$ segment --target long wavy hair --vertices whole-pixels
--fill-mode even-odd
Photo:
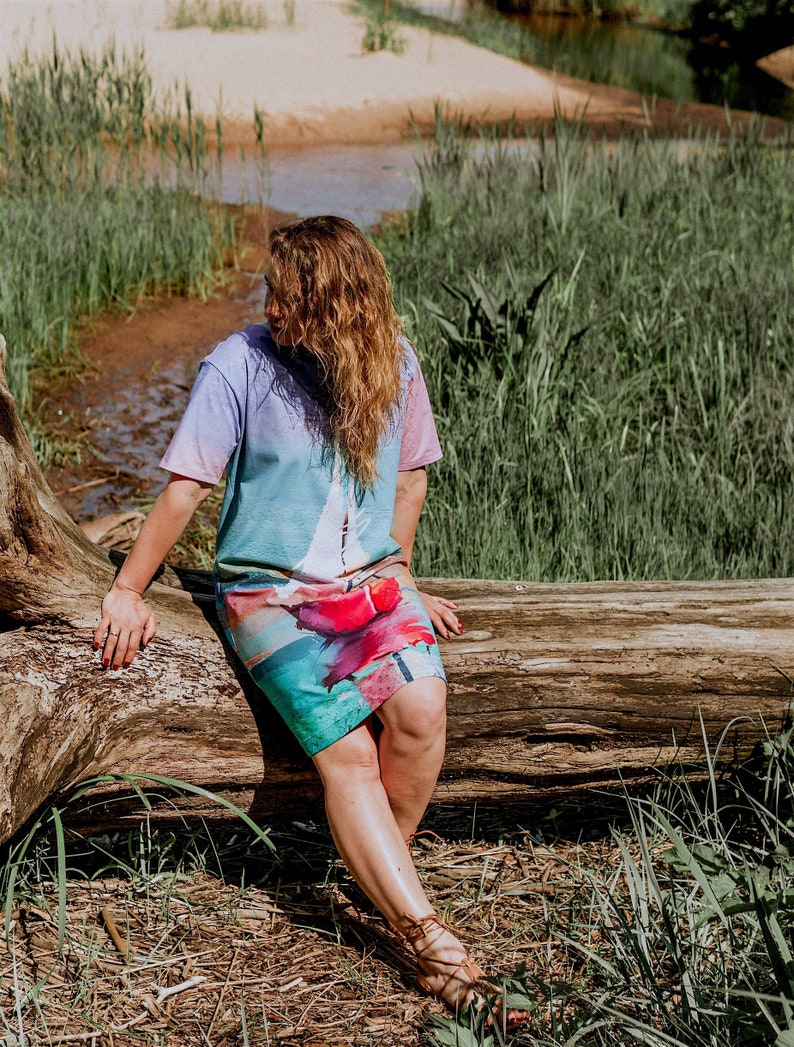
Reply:
[[[403,348],[400,339],[402,326],[393,304],[390,279],[382,255],[352,222],[340,217],[322,215],[277,225],[270,234],[270,287],[292,335],[317,361],[319,378],[330,400],[329,419],[333,442],[342,457],[347,472],[363,490],[373,488],[377,480],[378,447],[394,419],[400,397]]]

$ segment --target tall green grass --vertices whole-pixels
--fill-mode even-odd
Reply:
[[[609,0],[599,3],[571,0],[563,5],[548,2],[498,5],[481,0],[451,9],[442,4],[430,8],[413,0],[393,0],[390,7],[392,22],[425,27],[435,32],[455,36],[513,59],[598,84],[629,89],[650,98],[669,98],[681,103],[701,101],[743,110],[759,111],[789,120],[794,116],[790,90],[754,69],[754,60],[764,52],[764,44],[746,53],[750,36],[737,31],[724,20],[701,32],[693,30],[693,10],[700,10],[700,21],[710,22],[702,10],[688,0]],[[700,36],[708,37],[718,30],[725,34],[729,27],[734,47],[728,49],[694,44]],[[374,18],[382,8],[382,0],[356,0],[356,7]],[[784,43],[785,29],[779,29],[777,46],[770,42],[766,52]]]
[[[261,2],[246,3],[242,0],[169,0],[166,5],[165,19],[167,27],[173,29],[208,28],[215,32],[224,31],[236,31],[245,29],[262,30],[272,25],[273,17],[272,6],[268,12],[268,5]],[[295,25],[295,0],[281,0],[281,23],[289,28]]]
[[[635,20],[661,22],[666,25],[673,24],[690,24],[695,0],[500,0],[480,0],[479,6],[486,9],[494,9],[521,14],[525,13],[542,14],[562,14],[596,19],[615,20]]]
[[[694,788],[682,772],[662,782],[653,797],[631,801],[632,834],[614,834],[621,856],[612,881],[593,884],[588,924],[570,932],[573,944],[589,959],[594,976],[585,998],[592,1015],[592,1033],[581,1038],[582,1044],[614,1044],[615,1039],[668,1047],[786,1047],[794,1042],[794,821],[794,752],[790,725],[779,736],[766,738],[763,755],[729,783],[718,781],[713,771],[705,788]]]
[[[590,19],[558,19],[547,26],[491,18],[482,21],[481,42],[491,49],[537,66],[594,83],[624,88],[647,95],[672,98],[680,102],[698,102],[694,70],[686,60],[691,44],[686,38],[633,25],[618,25]]]
[[[615,144],[590,141],[581,127],[563,123],[529,150],[492,139],[473,144],[460,129],[440,121],[435,142],[421,161],[422,196],[417,210],[385,230],[380,242],[394,276],[396,300],[422,358],[446,458],[432,469],[431,489],[419,537],[417,568],[422,574],[545,580],[640,579],[789,576],[794,572],[794,413],[794,365],[794,195],[790,146],[764,144],[755,132],[724,143],[674,143],[627,136]]]
[[[216,0],[212,3],[208,0],[177,0],[166,6],[166,23],[169,28],[178,29],[197,27],[209,28],[214,31],[229,31],[243,29],[251,29],[258,30],[266,28],[269,20],[264,6],[260,3],[247,4],[240,0]]]
[[[667,770],[647,795],[626,796],[627,822],[612,827],[612,853],[601,862],[581,865],[572,854],[568,873],[580,886],[563,905],[550,898],[543,927],[547,973],[543,975],[541,953],[531,972],[519,971],[507,988],[536,998],[532,1023],[513,1038],[487,1026],[484,1014],[432,1019],[434,1047],[495,1047],[502,1044],[530,1047],[610,1047],[637,1043],[652,1047],[792,1047],[794,1035],[794,749],[790,723],[777,736],[766,735],[760,753],[729,779],[719,778],[715,770],[720,746],[730,744],[730,726],[712,750],[704,740],[708,780],[693,786],[683,767]]]
[[[231,802],[200,787],[158,775],[105,775],[83,781],[40,814],[13,839],[0,845],[0,953],[6,978],[0,1013],[0,1044],[21,1047],[41,1042],[61,1043],[91,1039],[83,1029],[107,1031],[114,994],[96,993],[108,970],[102,965],[97,916],[106,919],[93,898],[91,913],[74,904],[76,887],[115,877],[115,904],[125,911],[133,899],[144,900],[165,928],[149,955],[141,955],[139,965],[155,973],[158,968],[184,956],[183,933],[172,907],[183,889],[206,872],[222,876],[215,844],[205,825],[178,831],[158,831],[151,818],[152,806],[180,802],[194,795],[218,803],[240,831],[225,830],[226,840],[239,840],[238,850],[242,855],[242,894],[246,871],[275,866],[271,835]],[[90,794],[95,787],[121,787],[110,803],[140,801],[142,817],[139,825],[125,833],[116,831],[84,838],[68,821],[78,809],[85,815],[95,806]],[[25,918],[30,908],[43,919],[43,927],[54,932],[44,946],[39,939],[39,963],[33,969],[25,963],[26,939]],[[70,987],[65,1006],[57,999],[58,987],[66,984],[59,971],[66,973]],[[119,992],[130,991],[129,978],[126,974]],[[166,1042],[155,1035],[154,1041],[144,1033],[142,1042]],[[125,929],[129,948],[129,921]]]
[[[214,152],[208,148],[208,132],[203,118],[193,113],[190,92],[157,97],[142,54],[130,56],[109,48],[99,57],[63,52],[55,45],[48,60],[25,58],[9,67],[0,86],[0,325],[9,346],[9,384],[24,407],[30,399],[30,367],[59,368],[75,366],[74,331],[77,320],[107,306],[131,309],[141,297],[157,289],[205,296],[216,282],[224,249],[234,244],[235,233],[229,216],[201,196],[210,175],[218,176],[222,147],[218,125]]]
[[[570,851],[568,875],[578,886],[562,904],[550,896],[542,933],[548,949],[538,956],[530,972],[518,971],[507,988],[534,998],[532,1025],[512,1038],[486,1026],[485,1015],[433,1019],[435,1047],[493,1047],[509,1043],[516,1047],[608,1047],[638,1043],[653,1047],[790,1047],[794,1042],[794,749],[790,722],[777,736],[766,734],[757,754],[727,779],[715,773],[721,747],[730,744],[730,725],[712,750],[703,737],[708,779],[693,785],[683,767],[670,767],[646,795],[625,796],[627,821],[611,828],[613,849],[604,851],[602,861],[581,865]]]

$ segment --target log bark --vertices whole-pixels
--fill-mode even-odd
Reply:
[[[731,582],[541,584],[433,578],[423,584],[458,600],[466,627],[464,636],[441,643],[450,681],[448,754],[434,800],[441,803],[532,800],[644,778],[651,768],[678,758],[694,765],[703,760],[703,737],[713,744],[722,735],[719,762],[730,765],[749,753],[766,729],[776,731],[788,715],[794,675],[794,582],[789,579]],[[101,599],[116,570],[106,551],[90,542],[52,496],[25,435],[0,366],[0,839],[7,839],[46,802],[80,780],[111,774],[168,775],[214,791],[259,818],[316,811],[322,797],[313,769],[271,707],[245,677],[220,639],[206,575],[165,569],[147,594],[160,620],[157,638],[126,672],[105,671],[90,645]],[[125,818],[130,807],[116,803],[119,786],[109,782],[96,789],[88,819],[98,825]],[[199,797],[173,798],[155,808],[164,816],[226,817],[226,811]]]

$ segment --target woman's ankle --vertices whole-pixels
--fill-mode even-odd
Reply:
[[[429,973],[429,969],[436,966],[441,970],[449,970],[450,966],[459,964],[468,959],[468,953],[465,947],[450,928],[442,922],[437,913],[431,912],[421,917],[414,917],[408,914],[403,914],[399,929],[412,948],[422,969]]]
[[[439,916],[430,908],[426,913],[417,916],[406,912],[402,913],[399,918],[393,921],[392,925],[408,942],[412,947],[428,938],[431,933],[444,926]]]

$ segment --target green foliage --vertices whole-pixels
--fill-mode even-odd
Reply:
[[[220,898],[225,920],[241,932],[237,915],[247,884],[259,877],[269,878],[279,863],[270,834],[231,803],[197,786],[156,775],[109,775],[86,781],[38,816],[28,830],[0,848],[0,896],[4,910],[0,952],[4,961],[4,1002],[0,1012],[0,1044],[20,1044],[69,1038],[68,1028],[79,1039],[85,1029],[109,1028],[112,1024],[97,1007],[93,996],[108,975],[102,960],[104,934],[96,924],[101,905],[93,889],[105,882],[119,911],[118,931],[110,913],[101,909],[101,921],[121,938],[121,950],[133,948],[129,911],[143,913],[144,921],[131,917],[137,932],[151,920],[158,927],[141,959],[150,971],[184,960],[185,894],[205,882],[205,896]],[[230,821],[210,834],[205,824],[189,828],[173,816],[170,829],[157,828],[149,814],[156,804],[160,815],[175,796],[182,810],[196,796],[218,803]],[[75,829],[75,819],[92,813],[94,786],[103,788],[102,816],[112,820],[118,802],[129,817],[136,799],[141,803],[141,821],[130,828],[87,837]],[[29,964],[30,916],[49,932],[46,969]],[[133,963],[113,1000],[130,992],[128,975],[137,969]],[[84,887],[92,889],[92,906],[86,912]],[[66,985],[60,971],[68,978],[68,991],[59,1001],[58,990]],[[207,919],[205,908],[197,920]]]
[[[81,873],[71,866],[67,836],[83,850],[85,842],[79,835],[65,830],[64,816],[70,808],[91,809],[91,790],[115,784],[128,786],[129,794],[119,792],[114,801],[122,803],[136,797],[145,811],[150,811],[155,793],[158,800],[173,795],[183,798],[194,796],[217,803],[249,830],[253,839],[273,850],[274,846],[268,832],[230,801],[203,788],[180,780],[153,774],[120,774],[98,776],[81,782],[67,797],[38,816],[25,834],[0,848],[0,897],[3,901],[4,936],[10,935],[13,909],[42,879],[57,884],[59,949],[63,946],[66,933],[66,893],[68,876]],[[174,838],[153,838],[150,823],[144,818],[137,833],[130,834],[128,841],[129,863],[114,861],[115,870],[131,876],[139,876],[144,880],[158,873],[161,867],[171,861]],[[103,853],[102,838],[97,838],[90,848],[97,856]],[[193,861],[196,853],[189,847],[179,861]]]
[[[556,31],[539,32],[537,28],[498,15],[485,6],[474,6],[457,22],[421,14],[408,4],[393,1],[390,10],[395,21],[426,25],[434,31],[461,37],[477,45],[514,59],[594,82],[616,86],[682,101],[694,101],[696,97],[692,82],[692,71],[686,61],[688,41],[666,34],[628,28],[623,32],[594,18],[562,20]],[[369,18],[376,18],[377,0],[359,0],[359,5],[370,12]],[[654,0],[658,8],[653,17],[662,18],[662,0]],[[679,15],[671,8],[670,14],[680,26]],[[589,2],[583,14],[592,15]]]
[[[265,7],[260,3],[247,3],[242,0],[173,0],[166,5],[166,23],[169,28],[180,29],[199,27],[209,28],[215,31],[230,31],[242,29],[265,29],[269,23]],[[285,11],[290,25],[294,19],[294,8],[286,4]]]
[[[369,53],[387,50],[395,54],[401,54],[405,47],[405,41],[399,35],[396,23],[382,13],[368,15],[365,22],[365,30],[361,45],[362,52]]]
[[[738,136],[725,145],[685,146],[633,137],[605,145],[590,143],[581,128],[562,123],[534,149],[484,139],[476,147],[443,121],[421,164],[422,194],[417,211],[387,229],[380,241],[394,276],[396,299],[418,349],[436,411],[445,457],[434,469],[417,551],[419,573],[448,576],[569,580],[788,576],[794,569],[790,505],[794,472],[794,425],[789,407],[794,391],[789,349],[794,332],[791,237],[794,220],[790,150]]]
[[[515,59],[592,82],[626,88],[650,97],[668,97],[680,102],[703,101],[792,118],[791,100],[784,86],[769,80],[761,90],[751,64],[760,56],[794,41],[794,4],[771,2],[764,17],[743,19],[739,5],[723,4],[739,28],[719,14],[720,0],[605,0],[601,4],[585,0],[572,0],[564,5],[564,12],[578,17],[560,16],[560,5],[548,5],[556,17],[531,19],[505,17],[502,11],[541,16],[547,5],[519,1],[513,4],[481,2],[455,6],[455,14],[442,18],[399,0],[393,0],[389,9],[394,20],[462,38]],[[381,9],[381,0],[357,0],[357,7],[374,15]]]
[[[538,4],[535,0],[484,0],[483,7],[524,14],[546,10],[556,13],[560,11],[585,17],[591,16],[632,20],[657,20],[667,28],[675,30],[694,28],[697,33],[710,30],[729,40],[739,48],[745,46],[740,34],[761,35],[768,43],[767,52],[794,42],[794,6],[790,0],[599,0],[567,0],[563,3]]]
[[[794,4],[789,0],[694,0],[692,7],[692,25],[696,34],[703,35],[716,34],[750,57],[756,58],[794,42]]]
[[[657,20],[659,24],[673,31],[680,31],[688,27],[691,21],[692,0],[648,0],[648,2],[639,5],[642,9],[642,17]]]
[[[712,771],[705,789],[695,789],[682,771],[662,780],[653,798],[631,801],[634,833],[639,844],[639,858],[633,858],[628,840],[618,840],[624,858],[613,885],[595,887],[593,908],[605,944],[598,947],[598,961],[612,997],[608,1005],[611,1032],[650,1037],[641,1042],[722,1047],[741,1043],[750,1047],[786,1043],[794,1031],[794,963],[790,946],[794,940],[794,797],[792,733],[790,725],[777,737],[767,739],[764,759],[748,766],[731,782],[719,782]],[[601,936],[593,925],[587,931],[595,942]],[[721,744],[729,744],[727,730]]]
[[[96,59],[84,53],[63,53],[55,46],[49,60],[24,59],[10,67],[0,89],[0,328],[8,339],[10,387],[24,407],[28,401],[30,367],[74,368],[79,362],[74,350],[74,324],[80,318],[109,305],[131,310],[142,296],[158,289],[206,296],[215,283],[224,248],[234,243],[234,230],[223,210],[201,198],[209,179],[220,179],[221,144],[211,158],[203,119],[194,115],[189,90],[182,99],[156,99],[142,55],[128,56],[109,49]]]
[[[713,747],[704,736],[705,781],[693,782],[690,768],[674,766],[659,774],[656,786],[644,795],[625,795],[629,824],[612,830],[613,858],[599,867],[580,867],[579,901],[574,911],[550,909],[545,929],[550,973],[546,981],[520,970],[510,987],[526,994],[532,1004],[533,1021],[512,1037],[487,1027],[485,1013],[433,1019],[430,1041],[435,1047],[495,1047],[499,1045],[602,1047],[634,1043],[657,1047],[790,1047],[794,1039],[794,752],[790,723],[778,735],[765,737],[764,751],[728,778],[718,777],[715,768],[720,748],[731,745],[731,725]],[[578,973],[573,981],[563,981],[556,974],[566,966]]]
[[[538,1002],[535,984],[522,964],[511,977],[499,978],[498,991],[487,992],[484,1001],[479,1005],[473,1002],[462,1012],[451,1017],[430,1014],[427,1035],[428,1041],[434,1047],[506,1047],[509,1043],[517,1046],[521,1042],[534,1042],[527,1031],[518,1034],[507,1032],[505,1020],[507,1011],[511,1009],[523,1010],[533,1016],[538,1009]],[[527,1030],[534,1024],[531,1018]]]

